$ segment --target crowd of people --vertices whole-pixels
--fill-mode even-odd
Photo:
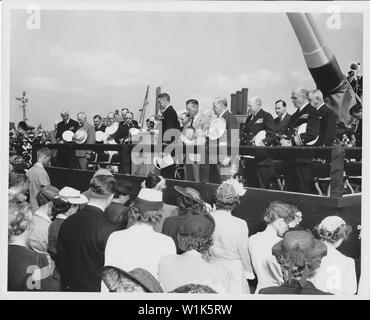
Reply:
[[[354,260],[342,254],[338,249],[351,233],[352,228],[340,216],[328,216],[313,230],[302,229],[301,222],[309,212],[302,212],[296,206],[278,201],[269,203],[261,216],[266,225],[265,231],[249,235],[248,222],[233,215],[234,210],[240,206],[241,200],[247,191],[238,180],[231,178],[224,181],[218,186],[215,196],[215,203],[206,203],[199,191],[194,188],[174,186],[179,198],[177,206],[164,203],[167,179],[152,171],[144,180],[140,189],[135,191],[132,184],[123,176],[116,178],[106,169],[97,170],[85,190],[77,190],[69,186],[55,187],[45,168],[51,161],[52,151],[43,147],[38,153],[37,162],[27,171],[15,165],[9,175],[8,224],[8,291],[118,292],[129,293],[147,292],[164,293],[311,294],[340,294],[352,295],[357,293],[357,278]]]
[[[186,111],[178,114],[171,104],[169,94],[161,93],[158,97],[160,115],[148,117],[143,129],[134,118],[133,113],[127,108],[108,113],[106,117],[97,114],[93,116],[93,124],[89,123],[86,113],[82,112],[77,113],[77,121],[72,119],[69,111],[61,111],[61,121],[55,120],[55,129],[47,134],[38,134],[38,143],[67,144],[123,144],[138,143],[133,137],[144,132],[150,133],[155,138],[149,141],[155,144],[159,142],[170,144],[175,141],[188,145],[203,145],[211,139],[220,145],[225,136],[226,153],[217,155],[217,163],[209,163],[199,154],[190,153],[179,159],[175,157],[175,152],[170,153],[174,160],[167,163],[161,159],[161,175],[168,179],[181,178],[189,181],[219,183],[237,173],[246,180],[246,186],[269,189],[275,185],[288,191],[308,193],[316,193],[314,182],[314,174],[311,168],[311,160],[276,162],[269,156],[247,157],[234,156],[227,147],[238,145],[243,146],[323,146],[342,145],[348,147],[362,146],[362,106],[359,102],[349,110],[353,121],[349,124],[339,123],[337,114],[325,103],[322,91],[315,89],[310,91],[299,86],[292,91],[291,100],[296,112],[291,115],[287,113],[287,102],[281,99],[276,100],[275,105],[276,118],[264,109],[262,99],[256,96],[248,99],[247,108],[248,114],[244,123],[239,124],[234,114],[228,110],[227,99],[220,97],[214,99],[212,111],[201,112],[197,99],[190,99],[185,102]],[[102,162],[110,164],[118,151],[67,150],[53,150],[52,164],[59,167],[76,168],[85,170],[90,168],[89,163],[93,163],[99,166]],[[29,140],[31,127],[21,121],[15,136],[18,144],[11,143],[14,153],[25,158],[27,165],[30,166],[30,152],[32,145]],[[150,166],[144,171],[130,172],[134,174],[145,175],[149,172]],[[285,181],[284,188],[277,184],[283,175]],[[183,173],[178,175],[179,162]],[[174,129],[179,134],[172,134]],[[105,161],[99,161],[105,157]]]

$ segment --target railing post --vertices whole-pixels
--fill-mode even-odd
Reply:
[[[343,196],[344,188],[344,168],[345,154],[345,150],[343,146],[336,146],[332,149],[331,154],[330,179],[330,197],[338,198]]]

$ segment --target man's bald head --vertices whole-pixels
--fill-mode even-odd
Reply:
[[[256,115],[261,108],[262,106],[262,100],[260,97],[256,96],[255,96],[251,98],[249,98],[247,104],[248,112],[252,115]]]
[[[226,98],[222,97],[216,97],[213,102],[213,110],[216,115],[219,116],[227,109],[227,102]]]
[[[306,89],[302,87],[297,87],[293,89],[291,98],[293,103],[294,107],[299,108],[308,103],[309,99],[308,95],[309,93],[310,92]]]

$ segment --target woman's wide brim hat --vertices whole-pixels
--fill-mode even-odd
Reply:
[[[198,204],[203,204],[204,202],[201,197],[199,192],[196,190],[192,188],[186,187],[188,188],[183,188],[178,186],[174,186],[174,189],[181,194],[186,197],[195,202],[200,203]]]
[[[174,161],[172,157],[169,153],[160,153],[159,155],[154,157],[153,159],[153,163],[156,169],[160,170],[165,168],[174,164]]]
[[[65,142],[71,142],[73,138],[74,134],[73,131],[68,130],[64,132],[63,131],[62,137]]]
[[[125,278],[141,286],[146,292],[157,293],[162,293],[163,289],[158,281],[151,273],[144,269],[140,268],[136,268],[128,272],[118,268],[111,266],[104,266],[102,273],[102,279],[110,291],[121,291],[119,285],[123,283]]]
[[[77,144],[83,144],[87,139],[87,135],[86,131],[82,130],[78,130],[78,132],[77,130],[73,137],[73,141]]]
[[[226,130],[226,122],[224,118],[220,117],[211,121],[210,124],[208,135],[209,139],[212,140],[216,140],[223,136]]]
[[[289,255],[294,265],[300,266],[304,266],[304,260],[310,260],[316,258],[321,258],[327,255],[327,246],[322,242],[314,238],[314,236],[311,232],[307,231],[289,231],[285,233],[283,240],[282,240],[277,243],[272,247],[272,252],[274,256],[278,257],[282,255]]]

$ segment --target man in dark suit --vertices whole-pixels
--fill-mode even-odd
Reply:
[[[266,146],[277,145],[275,133],[276,130],[274,121],[272,115],[262,109],[262,101],[260,97],[253,97],[247,102],[248,111],[250,115],[247,119],[245,123],[243,132],[241,136],[241,145],[248,145],[250,146],[255,145],[255,136],[261,131],[266,131],[266,137],[261,142]],[[245,158],[243,162],[246,170],[244,170],[247,184],[250,187],[269,188],[270,174],[270,168],[272,160],[271,158],[256,157],[258,158]]]
[[[63,287],[70,291],[91,292],[100,292],[101,288],[101,272],[105,262],[104,255],[106,243],[111,233],[118,230],[107,218],[104,212],[113,199],[116,181],[112,176],[101,175],[93,178],[90,184],[90,199],[86,206],[75,214],[68,217],[61,226],[57,243],[57,249],[56,266],[59,270]]]
[[[233,146],[238,146],[239,142],[239,125],[237,120],[234,115],[227,110],[227,100],[223,97],[216,97],[213,102],[213,110],[217,118],[223,118],[226,123],[226,128],[225,132],[216,142],[217,146],[225,145],[227,152],[226,156],[221,149],[217,155],[210,154],[210,152],[214,152],[210,149],[206,152],[206,158],[217,156],[217,164],[210,163],[208,167],[209,169],[209,173],[205,170],[204,174],[209,176],[209,183],[220,183],[231,177],[238,169],[238,158],[230,151],[227,148]],[[202,177],[200,181],[205,181]],[[206,159],[206,165],[208,162]]]
[[[105,132],[106,126],[102,123],[102,119],[100,115],[95,115],[93,118],[93,120],[95,128],[95,132],[102,131],[100,132]]]
[[[292,115],[288,114],[286,110],[287,106],[285,101],[281,99],[280,99],[275,102],[275,111],[277,115],[277,116],[274,120],[276,128],[276,132],[277,134],[281,134],[285,131]]]
[[[282,146],[295,146],[314,145],[317,141],[319,133],[320,122],[317,110],[309,104],[308,95],[308,90],[300,87],[293,90],[291,98],[294,106],[297,110],[292,116],[282,137],[280,140]],[[310,169],[310,165],[313,159],[301,158],[286,161],[286,168],[285,172],[286,178],[286,184],[289,191],[308,193],[316,193],[314,186],[313,178]],[[306,130],[302,133],[297,133],[298,127],[306,123]]]
[[[62,111],[60,115],[61,115],[62,121],[58,123],[57,128],[56,137],[55,137],[58,143],[62,142],[63,140],[62,136],[64,132],[68,130],[73,132],[75,133],[79,127],[79,123],[76,121],[70,118],[70,116],[69,111]]]
[[[277,115],[277,116],[274,120],[276,128],[276,135],[278,138],[284,133],[291,118],[291,115],[287,113],[286,108],[287,110],[287,105],[285,101],[281,99],[280,99],[275,102],[275,111]],[[284,169],[284,163],[280,160],[274,160],[271,164],[271,176],[272,180],[276,180],[280,178],[283,173]]]
[[[128,140],[130,136],[130,129],[133,128],[139,129],[139,127],[137,121],[133,119],[133,113],[129,111],[125,115],[125,121],[120,122],[117,130],[114,136],[114,138],[117,143],[121,143],[121,144]]]
[[[356,105],[351,108],[349,112],[352,117],[354,121],[352,125],[352,131],[354,136],[356,140],[356,147],[362,147],[362,105],[358,102]]]
[[[162,143],[170,143],[177,139],[180,134],[180,124],[178,120],[178,116],[172,105],[170,103],[170,98],[169,94],[165,93],[158,94],[158,101],[160,106],[160,110],[162,115]],[[161,170],[161,175],[166,178],[175,179],[175,168],[176,170],[175,163]],[[170,154],[174,157],[174,152]]]
[[[62,111],[60,115],[61,115],[62,121],[57,124],[55,139],[56,139],[57,143],[65,143],[62,136],[65,131],[71,131],[75,133],[79,127],[79,123],[76,121],[70,118],[70,114],[69,111]],[[57,166],[61,167],[72,168],[74,167],[74,160],[75,160],[73,152],[71,149],[61,149],[57,154],[56,160]]]
[[[319,138],[315,145],[318,146],[332,146],[335,138],[336,130],[336,124],[338,117],[336,113],[329,107],[324,103],[323,95],[321,91],[317,89],[310,91],[309,96],[309,100],[311,105],[317,109],[320,121]]]

